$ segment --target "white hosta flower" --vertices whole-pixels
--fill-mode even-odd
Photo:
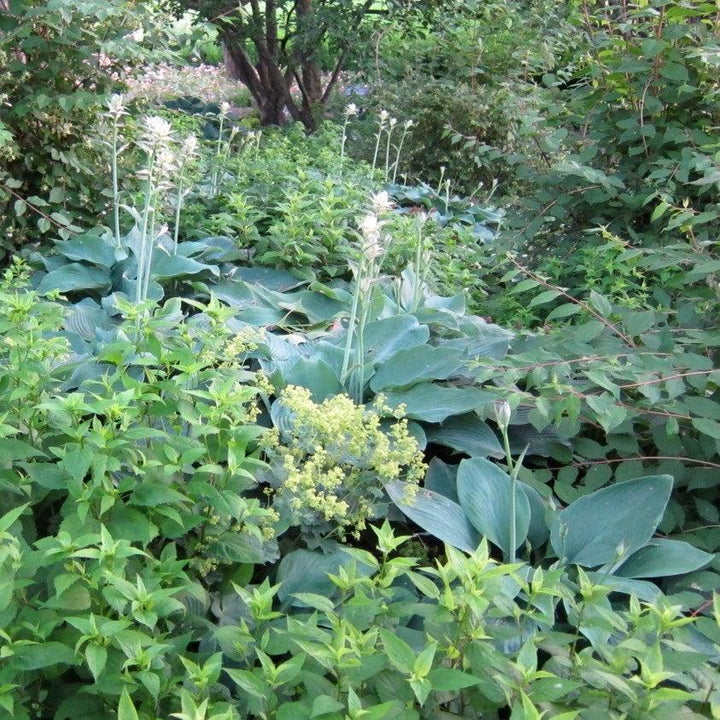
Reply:
[[[384,110],[384,109],[380,111],[379,116],[379,117],[381,124],[383,124],[388,120],[389,116],[389,115],[388,111]]]
[[[183,142],[182,148],[183,160],[186,160],[191,158],[197,154],[199,146],[199,141],[195,135],[191,134],[192,135],[187,136]]]
[[[397,119],[393,117],[389,119],[389,121],[390,128],[394,128],[397,123]]]
[[[377,215],[381,215],[388,212],[393,208],[393,204],[390,200],[388,193],[386,191],[382,191],[371,196],[371,201],[373,212]]]
[[[123,115],[127,114],[124,103],[124,96],[121,94],[112,94],[107,101],[108,115],[114,118],[118,118]]]
[[[144,38],[144,28],[140,27],[132,32],[133,33],[128,34],[127,39],[128,39],[134,42],[139,43],[143,42]]]
[[[349,117],[357,115],[359,111],[357,105],[354,103],[350,103],[345,109],[345,114],[348,118]]]
[[[144,125],[141,140],[146,144],[155,147],[169,144],[172,140],[172,127],[168,121],[158,116],[149,116],[144,119]]]
[[[369,239],[379,237],[381,226],[381,224],[377,216],[373,213],[368,213],[363,219],[360,225],[360,229],[361,233],[365,239]]]
[[[409,130],[411,128],[415,125],[414,121],[411,119],[409,119],[404,122],[404,128],[405,130]]]
[[[374,213],[368,213],[363,219],[360,225],[360,229],[363,239],[362,251],[368,260],[372,261],[383,255],[383,248],[381,242],[381,229],[383,224]]]
[[[225,101],[221,103],[220,108],[221,115],[226,116],[229,114],[231,107],[230,103]]]
[[[168,182],[174,174],[177,168],[178,159],[175,154],[168,147],[162,146],[158,149],[155,162],[156,162],[157,177],[158,177],[163,181]]]
[[[362,296],[367,296],[372,289],[373,283],[373,278],[366,276],[359,281],[358,286],[359,291]]]
[[[498,426],[502,432],[506,432],[510,424],[511,412],[511,408],[507,401],[496,401],[494,404],[495,418]]]

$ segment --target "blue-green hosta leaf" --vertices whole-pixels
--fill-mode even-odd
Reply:
[[[241,281],[229,281],[216,284],[212,286],[212,294],[221,301],[233,307],[250,307],[257,304],[255,297],[248,285]]]
[[[387,403],[390,407],[405,406],[407,417],[413,419],[434,423],[440,423],[452,415],[463,414],[489,404],[493,402],[496,396],[492,394],[473,387],[459,388],[449,387],[428,383],[421,383],[407,390],[393,391],[386,394]]]
[[[85,298],[72,307],[65,320],[65,327],[68,331],[76,333],[86,339],[94,339],[96,335],[96,329],[109,330],[116,326],[113,320],[103,308],[90,298]]]
[[[482,458],[472,458],[461,461],[458,469],[457,484],[458,496],[463,510],[474,527],[507,554],[516,549],[525,542],[529,532],[531,512],[528,497],[517,481],[514,486],[511,478],[496,465]],[[515,493],[515,547],[511,548],[513,492]]]
[[[239,267],[232,273],[233,277],[237,278],[247,283],[259,285],[270,290],[279,291],[286,291],[306,284],[306,281],[299,279],[287,271],[268,267]]]
[[[471,359],[483,357],[499,360],[506,356],[510,343],[514,336],[513,333],[495,324],[486,323],[475,317],[465,317],[460,327],[466,336],[445,341],[444,345],[452,347],[459,347],[464,348]]]
[[[715,556],[705,552],[685,542],[666,539],[655,538],[647,545],[641,548],[630,557],[615,571],[616,575],[633,578],[659,578],[689,573],[699,569],[711,561]]]
[[[451,416],[439,425],[430,426],[426,428],[426,435],[429,442],[445,446],[471,457],[483,457],[490,456],[499,457],[503,456],[503,450],[495,434],[487,424],[474,413]]]
[[[109,271],[103,268],[92,267],[78,263],[70,263],[48,273],[41,280],[37,289],[40,293],[56,290],[62,293],[83,290],[98,290],[102,291],[109,290],[111,286],[111,281]]]
[[[373,321],[366,325],[364,333],[364,345],[367,363],[383,363],[399,349],[422,346],[428,341],[430,334],[428,327],[418,323],[417,319],[409,315],[394,315],[394,316]]]
[[[57,250],[67,258],[77,261],[83,261],[109,268],[116,263],[116,253],[112,241],[95,234],[88,234],[75,237],[63,242],[56,243]]]
[[[292,597],[298,593],[309,593],[330,596],[336,588],[328,574],[336,575],[340,567],[352,561],[352,557],[340,547],[328,552],[311,551],[302,549],[293,551],[284,556],[278,567],[277,580],[282,585],[278,591],[278,597],[283,603],[292,602]],[[371,567],[360,562],[357,566],[358,575],[367,576],[373,572]]]
[[[648,543],[661,520],[673,486],[673,478],[668,475],[658,475],[631,480],[600,489],[573,502],[556,516],[551,529],[551,544],[558,557],[565,562],[591,567],[612,563],[635,552]]]
[[[180,255],[169,255],[163,252],[154,253],[153,264],[151,270],[152,277],[156,279],[170,279],[195,275],[206,272],[219,276],[218,266],[201,263],[191,258],[184,257]]]
[[[423,483],[424,489],[443,495],[454,502],[459,504],[457,493],[456,479],[457,475],[457,466],[453,465],[449,465],[435,456],[430,462]]]
[[[335,371],[326,361],[320,358],[312,358],[300,357],[295,360],[284,363],[280,369],[282,379],[285,385],[295,385],[307,388],[311,391],[315,402],[321,402],[328,398],[343,392],[343,387]]]
[[[527,539],[533,549],[537,549],[545,543],[549,536],[550,530],[546,516],[546,506],[540,493],[532,487],[520,481],[518,485],[525,494],[528,500],[530,508],[530,521]]]
[[[389,496],[401,511],[415,523],[440,540],[467,552],[475,552],[480,541],[480,537],[468,520],[461,506],[444,496],[422,488],[417,490],[413,502],[408,503],[407,499],[412,490],[406,482],[394,481],[384,486]]]
[[[370,382],[371,389],[376,392],[389,388],[398,388],[411,385],[421,380],[434,379],[443,380],[452,376],[463,363],[464,353],[461,349],[425,345],[420,347],[400,349],[385,361],[381,366]]]
[[[209,263],[233,262],[247,258],[247,251],[238,247],[238,244],[231,238],[225,236],[206,237],[200,240],[178,243],[177,254],[187,257],[198,258]]]

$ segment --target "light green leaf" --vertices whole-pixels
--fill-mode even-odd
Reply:
[[[609,317],[612,313],[612,306],[609,300],[604,296],[594,290],[591,290],[589,298],[591,306],[601,315],[604,317]]]
[[[313,700],[310,718],[320,717],[331,713],[335,713],[344,709],[344,705],[329,695],[319,695]]]
[[[127,688],[123,688],[123,690],[118,707],[117,720],[139,720],[137,712],[128,692]]]
[[[107,661],[107,657],[108,653],[106,648],[95,643],[90,642],[86,647],[85,652],[86,660],[89,668],[96,682],[104,669]]]
[[[430,671],[428,678],[432,684],[433,690],[438,691],[452,692],[479,684],[479,678],[469,673],[454,669],[448,668],[437,668]]]
[[[692,418],[691,422],[696,429],[704,434],[709,436],[716,440],[720,440],[720,423],[714,420],[703,418]]]
[[[25,645],[18,648],[12,660],[13,665],[17,668],[25,670],[36,670],[59,664],[66,665],[76,665],[75,654],[72,647],[59,642],[50,641],[29,645]]]

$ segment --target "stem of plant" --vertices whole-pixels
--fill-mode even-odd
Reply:
[[[389,170],[389,159],[390,155],[391,139],[394,128],[394,125],[391,124],[387,132],[386,150],[385,167],[385,182],[389,181],[388,180]]]
[[[214,197],[217,193],[220,168],[220,162],[222,147],[222,138],[225,115],[221,112],[219,123],[219,133],[216,147],[215,162],[215,166],[213,171],[211,189],[211,196]]]
[[[175,218],[173,240],[172,255],[176,255],[177,253],[179,230],[181,210],[183,199],[183,173],[184,166],[181,166],[176,199]]]
[[[376,169],[378,156],[381,137],[384,129],[384,121],[380,120],[378,126],[378,131],[376,135],[376,143],[373,160],[373,171],[377,170]]]
[[[510,471],[511,483],[511,505],[509,562],[514,563],[516,559],[517,533],[517,527],[516,518],[517,512],[516,503],[517,477],[516,466],[513,460],[510,446],[508,429],[507,426],[501,426],[501,431],[507,464]]]
[[[142,220],[140,251],[136,279],[136,303],[140,303],[147,299],[143,296],[142,287],[142,279],[144,275],[147,250],[147,238],[149,217],[152,199],[154,194],[153,179],[153,175],[155,160],[155,148],[149,152],[147,173],[148,173]]]
[[[364,268],[364,260],[362,257],[359,263],[355,280],[355,284],[350,315],[348,323],[347,334],[343,358],[343,362],[341,372],[341,382],[344,384],[348,376],[348,372],[353,343],[353,339],[357,317],[359,304],[360,286]]]
[[[120,212],[119,201],[118,178],[118,166],[117,162],[118,154],[118,146],[119,120],[116,116],[113,123],[112,160],[112,172],[114,224],[115,243],[118,248],[121,248],[120,233]]]
[[[416,312],[419,306],[420,301],[421,279],[421,266],[423,250],[423,237],[422,235],[423,223],[418,220],[418,236],[416,245],[415,270],[413,280],[413,291],[412,312]]]
[[[392,183],[395,185],[399,166],[399,162],[404,142],[410,128],[405,127],[403,132],[398,146],[397,151],[393,174]]]
[[[346,115],[345,120],[343,126],[341,143],[340,154],[340,160],[339,164],[340,166],[340,175],[342,178],[343,170],[344,155],[347,133],[347,127],[349,119],[349,116]]]

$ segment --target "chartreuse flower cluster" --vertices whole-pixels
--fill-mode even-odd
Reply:
[[[295,523],[301,526],[316,525],[330,525],[342,538],[348,532],[357,537],[369,519],[375,516],[375,505],[382,497],[383,484],[400,478],[416,486],[425,471],[422,452],[400,412],[386,406],[380,395],[370,407],[355,404],[348,395],[337,395],[318,404],[312,400],[310,391],[301,387],[289,386],[281,393],[281,402],[292,417],[288,431],[274,431],[267,436],[268,455],[279,460],[279,471],[283,480],[277,494],[279,503],[289,505]]]

